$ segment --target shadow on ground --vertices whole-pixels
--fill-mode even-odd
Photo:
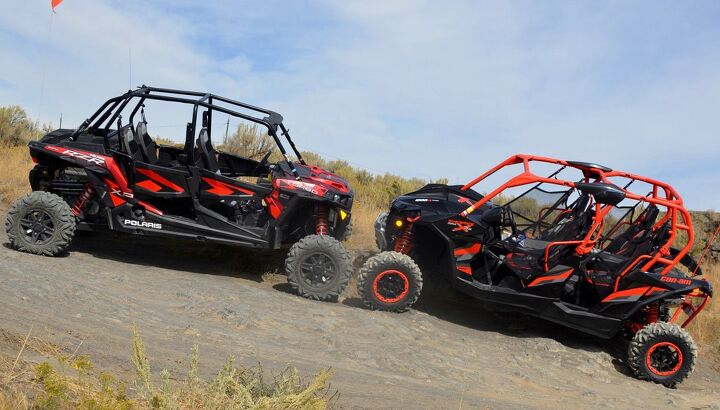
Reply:
[[[282,272],[285,250],[269,251],[235,247],[199,242],[191,242],[166,238],[159,238],[109,233],[85,233],[74,238],[69,251],[87,253],[101,259],[105,259],[140,265],[204,274],[218,275],[242,278],[258,282],[262,282],[262,274]]]

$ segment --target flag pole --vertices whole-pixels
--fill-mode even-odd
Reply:
[[[54,17],[54,11],[50,12],[50,17],[47,35],[46,48],[43,58],[40,92],[40,98],[37,117],[38,122],[42,120],[42,114],[44,98],[44,90],[46,77],[47,65],[47,55],[50,50],[51,35]]]

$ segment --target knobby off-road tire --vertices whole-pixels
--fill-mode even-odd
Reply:
[[[417,264],[409,256],[393,251],[388,251],[379,254],[367,260],[361,269],[358,277],[357,286],[358,292],[365,305],[372,310],[379,310],[397,312],[405,311],[418,300],[422,290],[423,281],[422,274]]]
[[[14,202],[8,212],[5,226],[8,239],[12,247],[21,251],[41,255],[54,256],[64,253],[70,244],[74,236],[76,227],[75,219],[68,204],[60,196],[44,191],[35,191],[25,195]]]
[[[697,355],[697,348],[691,336],[683,329],[677,325],[664,322],[655,322],[638,331],[629,344],[627,362],[629,367],[639,379],[651,381],[669,387],[674,387],[688,377],[693,371]]]
[[[352,274],[352,263],[349,254],[339,241],[329,235],[310,235],[303,238],[291,247],[285,262],[285,269],[289,285],[298,295],[315,300],[327,301],[336,300],[345,289]]]

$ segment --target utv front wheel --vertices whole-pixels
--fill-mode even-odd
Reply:
[[[345,289],[352,274],[352,263],[348,253],[339,241],[328,235],[311,235],[303,238],[291,247],[285,262],[285,267],[288,283],[297,294],[310,299],[326,301],[335,300]]]
[[[357,285],[359,294],[365,305],[372,310],[378,310],[398,312],[406,311],[419,298],[422,288],[422,275],[418,266],[409,256],[393,251],[381,253],[369,259],[363,266],[360,271]]]
[[[60,196],[44,191],[34,191],[20,198],[12,204],[8,212],[6,222],[6,229],[8,240],[13,248],[25,252],[49,256],[55,256],[64,252],[70,244],[74,235],[76,226],[74,217],[69,206]]]
[[[635,334],[628,348],[628,365],[638,379],[651,381],[669,387],[674,387],[688,377],[693,370],[697,353],[697,349],[691,337],[685,330],[674,324],[662,322],[656,322],[646,326]]]

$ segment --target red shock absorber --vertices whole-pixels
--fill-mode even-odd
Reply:
[[[647,305],[645,309],[646,315],[647,324],[654,323],[658,321],[659,319],[659,304],[657,303],[654,303]]]
[[[405,228],[401,234],[396,238],[393,250],[400,253],[404,254],[408,254],[413,246],[413,238],[414,234],[413,225],[411,221]]]
[[[328,210],[326,206],[318,206],[316,212],[316,235],[328,235]]]
[[[84,188],[83,192],[79,195],[74,203],[73,207],[71,209],[72,214],[76,217],[79,217],[82,212],[94,194],[94,190],[91,184],[87,183]]]

